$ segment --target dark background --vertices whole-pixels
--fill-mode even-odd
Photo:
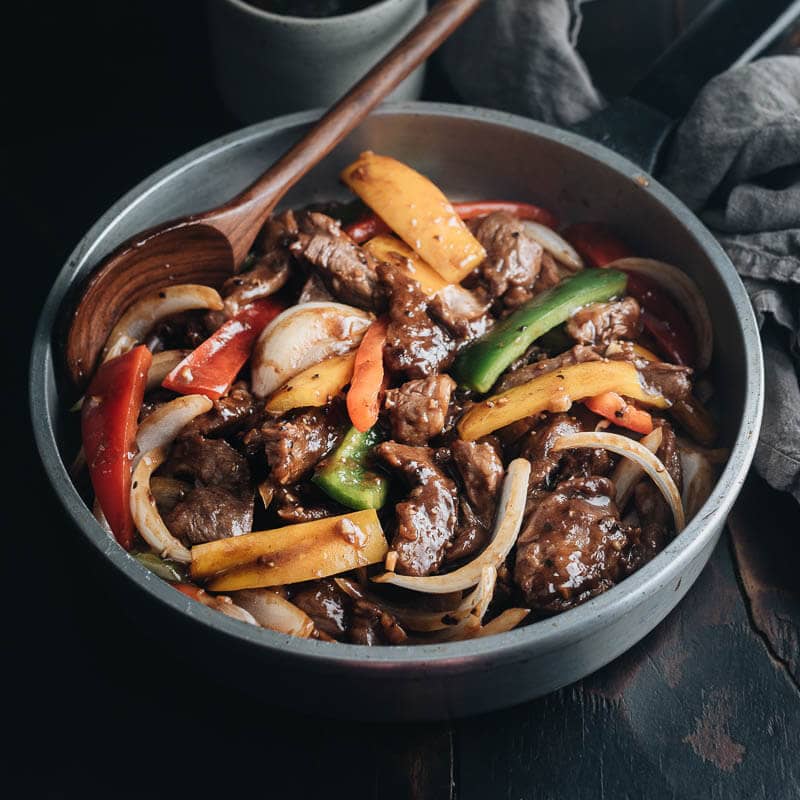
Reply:
[[[426,725],[362,725],[301,716],[253,701],[239,688],[235,671],[210,681],[131,622],[117,595],[109,589],[47,486],[30,434],[26,383],[27,351],[39,309],[55,274],[85,230],[119,196],[168,160],[239,125],[221,106],[213,86],[202,4],[185,0],[114,3],[95,0],[76,4],[41,2],[5,21],[0,159],[6,284],[4,356],[13,366],[7,456],[2,592],[6,602],[4,727],[13,744],[2,747],[2,775],[10,797],[147,797],[210,796],[255,790],[262,795],[449,798],[800,797],[800,694],[797,508],[791,499],[773,494],[756,479],[750,480],[731,527],[700,580],[680,607],[640,645],[601,672],[540,701],[469,721]],[[587,6],[587,27],[581,45],[602,87],[623,92],[699,3],[645,4],[606,0]],[[457,100],[434,63],[425,92],[432,99]]]

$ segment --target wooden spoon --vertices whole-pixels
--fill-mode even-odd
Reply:
[[[72,319],[66,345],[66,361],[71,378],[80,389],[84,388],[93,371],[101,350],[113,326],[127,307],[145,294],[177,283],[201,283],[218,286],[242,264],[263,224],[285,193],[354,129],[380,101],[422,62],[481,4],[482,0],[440,0],[429,14],[381,61],[320,119],[314,127],[251,185],[222,206],[197,214],[171,221],[129,239],[100,264],[88,281]]]

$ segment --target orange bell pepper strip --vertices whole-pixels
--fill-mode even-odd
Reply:
[[[386,341],[388,321],[382,318],[372,323],[366,332],[357,350],[351,383],[346,399],[348,413],[353,426],[360,432],[365,432],[375,425],[378,418],[380,393],[384,386],[383,348]]]
[[[609,391],[584,400],[584,405],[591,411],[613,422],[617,425],[645,435],[651,433],[654,427],[652,417],[649,413],[626,402],[622,396],[613,391]]]
[[[133,547],[134,525],[130,510],[131,470],[132,460],[136,450],[135,440],[148,371],[153,356],[143,344],[123,354],[104,362],[97,370],[87,390],[81,413],[82,443],[95,496],[115,538],[124,549],[129,550]]]
[[[265,327],[284,310],[284,305],[272,297],[254,301],[247,305],[234,317],[226,322],[173,369],[161,383],[164,388],[183,394],[202,394],[215,401],[225,394],[250,356],[255,341]]]
[[[506,211],[521,219],[535,221],[554,229],[558,228],[559,220],[552,212],[545,208],[533,204],[510,201],[484,201],[457,202],[452,204],[454,209],[460,218],[465,221],[485,216],[498,211]],[[384,235],[390,232],[389,226],[375,214],[369,214],[345,227],[345,232],[356,242],[360,244],[378,235]]]

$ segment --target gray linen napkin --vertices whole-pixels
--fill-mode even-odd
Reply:
[[[662,181],[699,215],[720,240],[744,280],[762,330],[767,385],[765,415],[755,459],[756,470],[775,488],[790,492],[800,502],[800,387],[797,380],[800,363],[800,57],[791,55],[763,59],[720,75],[705,87],[679,127],[661,175]],[[563,125],[581,120],[603,104],[574,48],[583,0],[490,0],[447,45],[441,58],[445,69],[464,101],[495,107]]]

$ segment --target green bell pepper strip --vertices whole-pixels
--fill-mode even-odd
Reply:
[[[382,440],[376,428],[371,428],[363,433],[352,427],[331,457],[327,459],[311,480],[334,500],[353,510],[380,509],[385,503],[388,495],[389,483],[387,478],[367,468],[367,461],[372,448]]]
[[[625,293],[627,278],[625,273],[611,269],[585,269],[541,293],[497,324],[487,333],[460,352],[450,373],[460,384],[481,393],[488,392],[499,377],[513,361],[521,356],[536,339],[568,319],[581,308],[590,303],[608,300]]]

